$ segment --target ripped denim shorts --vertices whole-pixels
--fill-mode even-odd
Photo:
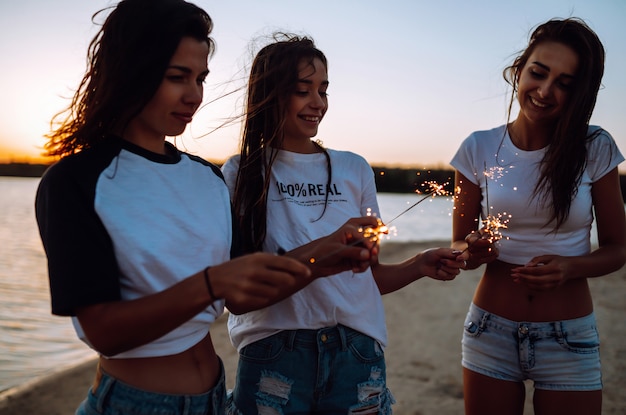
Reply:
[[[378,342],[370,337],[342,325],[315,330],[285,330],[244,347],[240,352],[236,384],[227,401],[227,414],[285,413],[362,414],[366,413],[391,414],[391,406],[394,402],[386,384],[386,370],[384,353]]]

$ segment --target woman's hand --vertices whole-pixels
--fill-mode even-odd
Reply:
[[[291,293],[298,287],[305,285],[311,278],[311,271],[307,266],[291,258],[265,253],[256,253],[242,256],[213,267],[209,271],[210,284],[216,297],[225,299],[228,309],[234,312],[241,312],[241,306],[245,306],[247,311],[264,307],[273,303]]]
[[[494,242],[491,233],[484,228],[478,231],[473,231],[465,237],[465,241],[467,244],[467,248],[459,258],[466,261],[465,269],[474,269],[483,264],[492,262],[496,260],[499,254],[499,251]]]
[[[522,284],[534,291],[544,291],[553,289],[559,287],[568,280],[570,260],[570,258],[556,255],[542,255],[534,258],[525,265],[519,267],[513,268],[511,276],[516,283]]]
[[[376,236],[381,224],[377,218],[370,216],[366,216],[351,219],[330,235],[316,240],[287,254],[296,257],[309,265],[315,277],[322,277],[336,274],[344,271],[351,270],[356,273],[363,272],[372,264],[378,262],[378,240]]]
[[[332,275],[348,270],[363,272],[378,258],[378,248],[377,241],[363,234],[369,228],[376,228],[379,224],[375,217],[352,218],[329,236],[320,238],[300,247],[277,255],[265,253],[257,253],[243,256],[210,268],[210,281],[216,297],[226,299],[226,307],[234,314],[240,314],[269,306],[285,298],[306,286],[316,278]]]
[[[420,255],[418,253],[420,274],[437,280],[448,281],[454,279],[466,265],[466,261],[461,258],[461,251],[455,250],[448,248],[433,248],[423,251]]]

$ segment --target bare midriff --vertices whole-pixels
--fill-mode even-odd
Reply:
[[[568,281],[557,288],[545,291],[531,290],[522,284],[514,282],[511,276],[511,269],[518,266],[499,261],[495,261],[487,265],[474,296],[474,304],[483,309],[513,321],[541,322],[573,319],[589,315],[593,310],[593,305],[588,283],[586,278],[580,278]]]
[[[152,392],[170,394],[199,394],[207,392],[215,386],[220,376],[220,364],[209,333],[203,340],[182,353],[166,356],[142,358],[112,359],[100,357],[99,362],[99,368],[111,376],[127,384],[137,388]]]

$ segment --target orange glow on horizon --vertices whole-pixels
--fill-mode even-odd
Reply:
[[[55,159],[51,157],[42,156],[43,150],[41,149],[33,148],[30,150],[14,146],[10,147],[4,146],[0,146],[0,163],[4,164],[9,163],[18,163],[41,164],[49,164],[55,161]]]

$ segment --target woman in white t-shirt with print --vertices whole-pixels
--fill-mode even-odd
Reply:
[[[318,278],[295,294],[267,308],[240,315],[230,314],[228,326],[232,341],[241,354],[231,410],[235,413],[254,414],[270,410],[286,414],[303,413],[391,413],[392,397],[387,389],[384,356],[387,334],[381,294],[394,291],[424,276],[445,280],[454,279],[464,262],[455,260],[459,253],[447,247],[422,252],[401,264],[385,265],[376,262],[364,273],[342,272],[326,278]],[[379,213],[373,170],[362,157],[350,152],[327,149],[313,139],[328,107],[328,77],[326,56],[308,38],[288,37],[264,47],[256,56],[251,71],[241,153],[228,161],[222,169],[233,200],[235,215],[239,220],[243,245],[247,252],[259,251],[278,252],[322,236],[350,218]]]

